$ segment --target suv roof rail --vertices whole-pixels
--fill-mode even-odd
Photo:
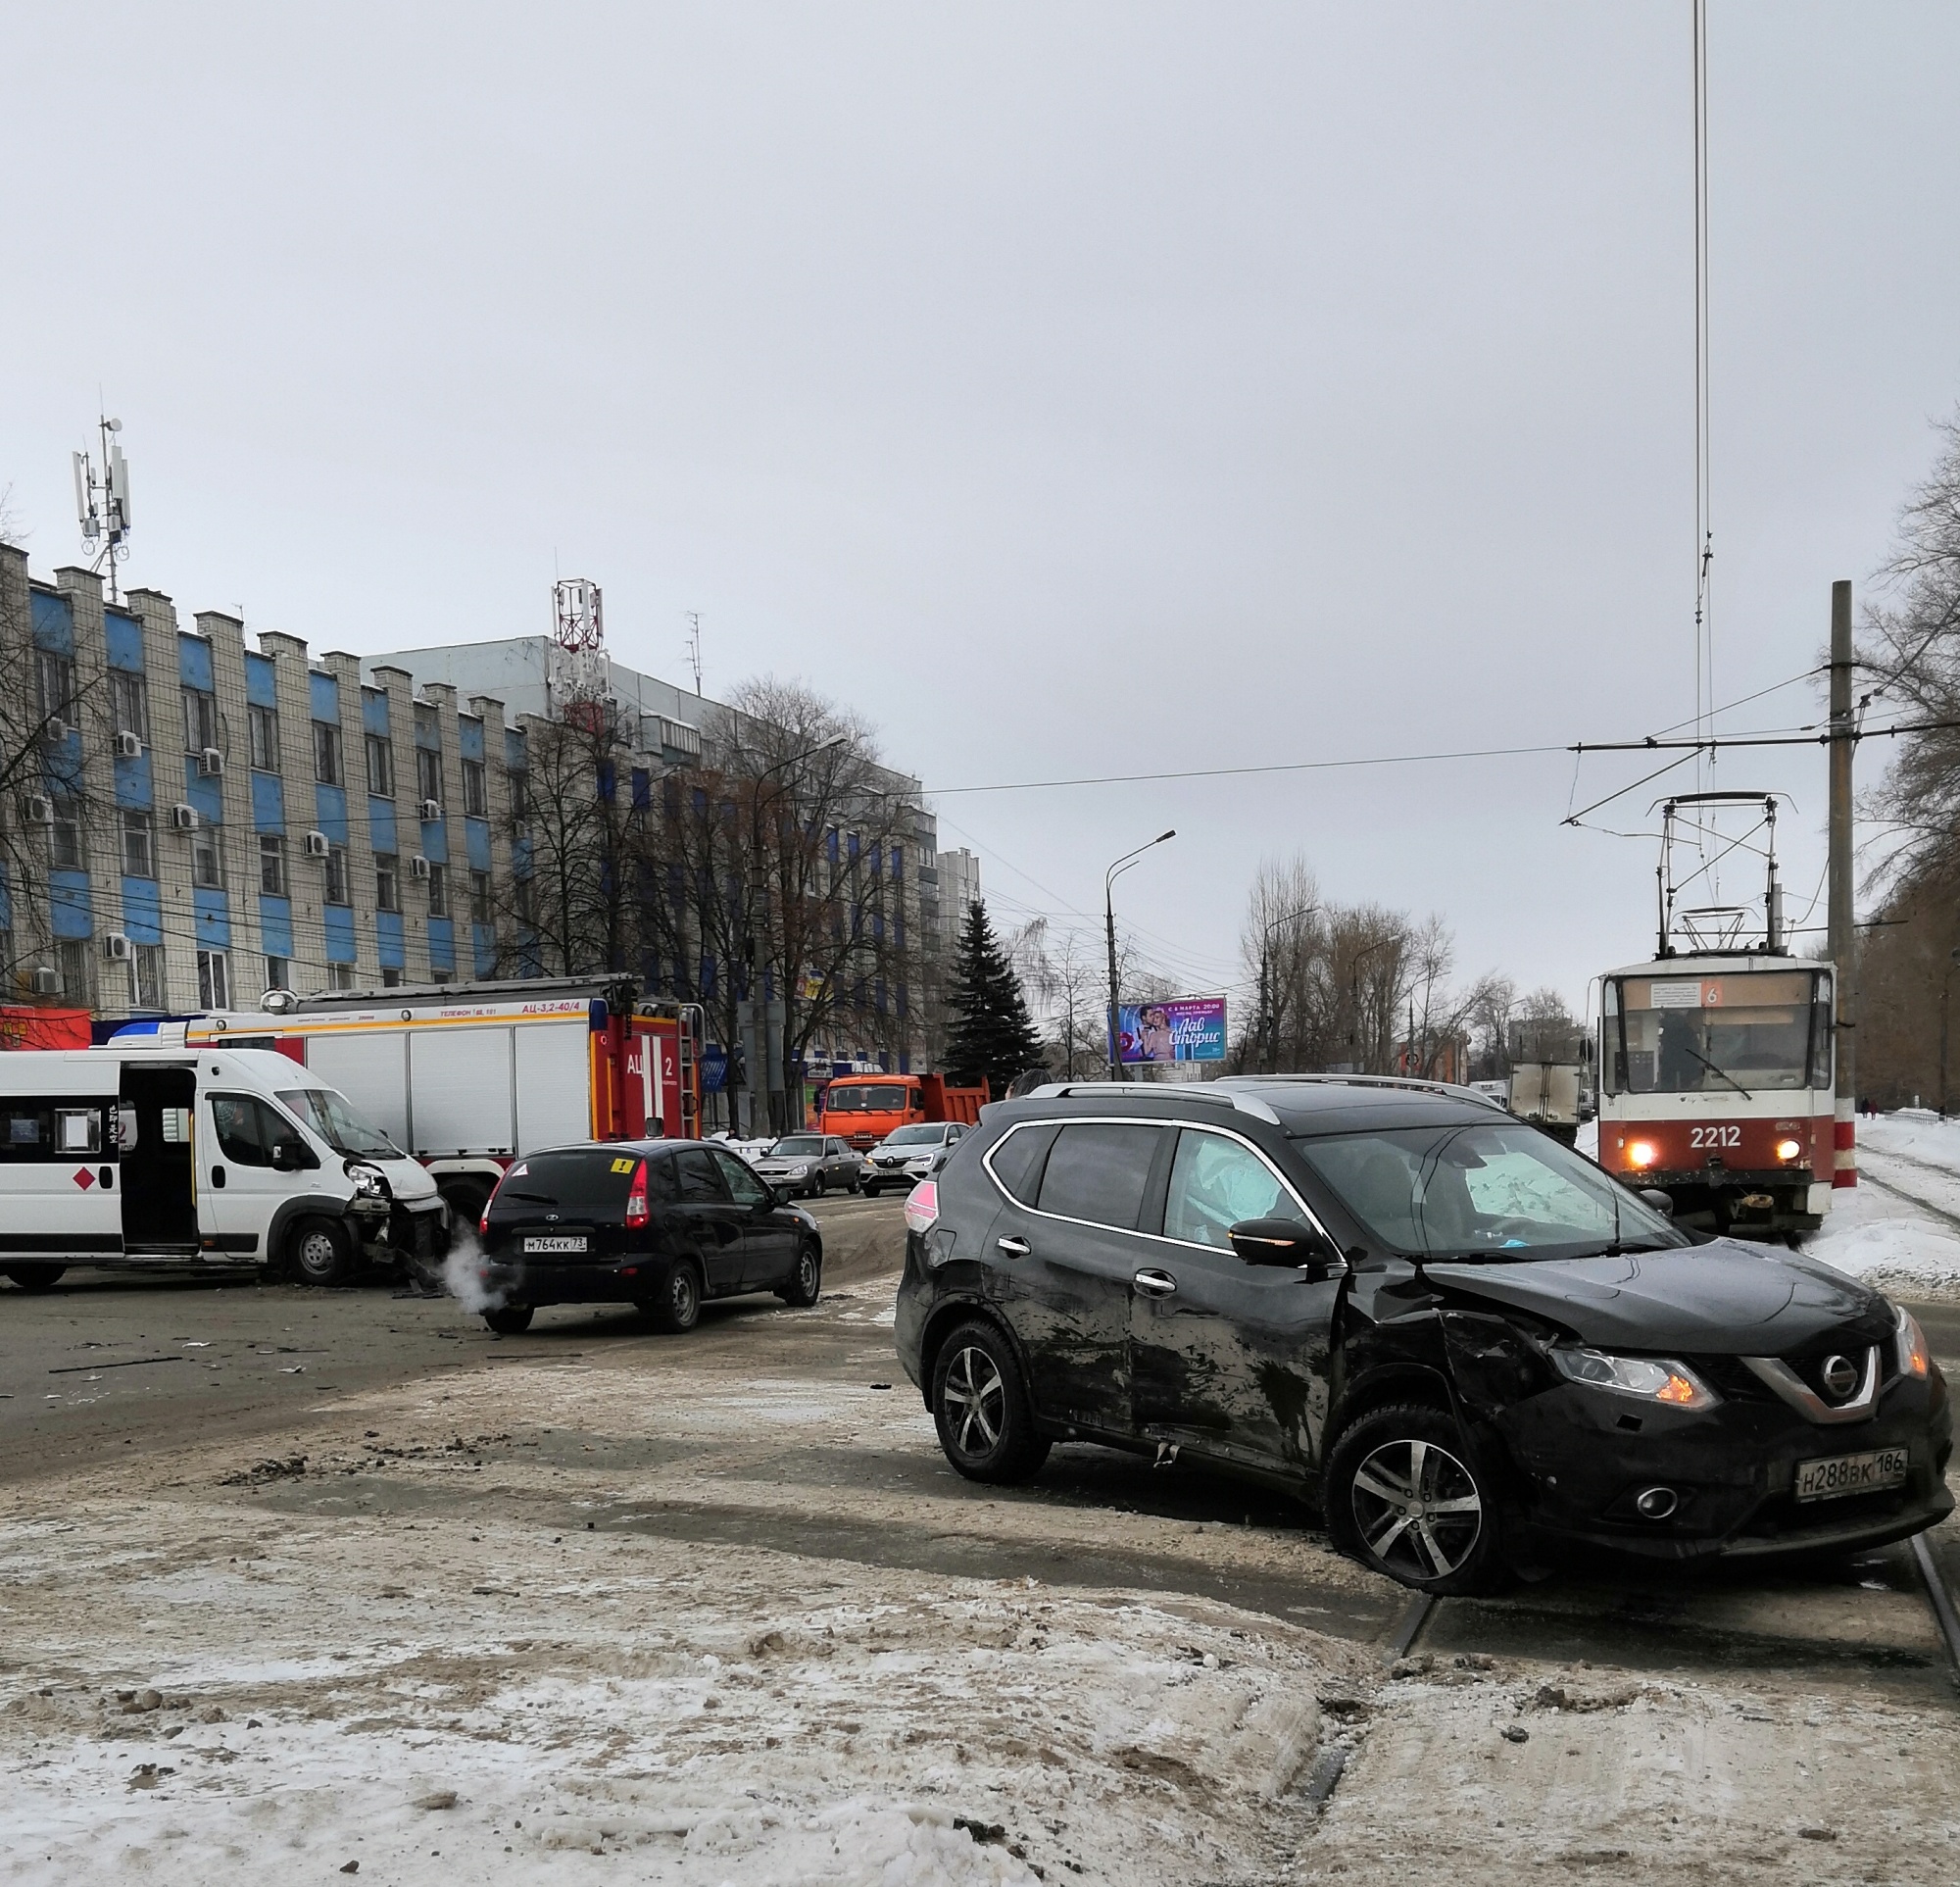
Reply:
[[[1223,1087],[1275,1084],[1348,1085],[1363,1087],[1411,1090],[1472,1101],[1508,1114],[1510,1110],[1494,1097],[1470,1086],[1425,1077],[1354,1073],[1300,1072],[1269,1075],[1242,1075],[1222,1077],[1211,1085]]]
[[[1278,1124],[1278,1115],[1266,1104],[1255,1097],[1229,1089],[1226,1081],[1167,1084],[1102,1080],[1047,1083],[1018,1098],[1068,1098],[1080,1096],[1120,1096],[1133,1099],[1146,1094],[1153,1099],[1180,1101],[1199,1100],[1225,1105],[1271,1124]]]

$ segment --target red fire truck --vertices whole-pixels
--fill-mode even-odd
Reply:
[[[180,1034],[186,1046],[272,1047],[312,1069],[429,1169],[459,1218],[474,1221],[507,1165],[536,1147],[571,1141],[699,1136],[698,1010],[642,1000],[630,979],[518,979],[298,997],[274,991],[265,1012],[210,1014],[181,1022],[136,1023],[119,1033]]]

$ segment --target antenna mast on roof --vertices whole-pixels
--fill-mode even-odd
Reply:
[[[106,566],[112,603],[120,600],[115,566],[126,558],[130,517],[128,468],[118,437],[122,427],[120,419],[101,417],[99,422],[102,467],[99,478],[93,460],[85,450],[72,454],[78,522],[84,545],[93,554],[90,569],[100,571]]]
[[[689,611],[684,613],[691,625],[688,641],[688,657],[693,673],[697,697],[701,699],[703,692],[703,674],[700,619],[700,612]]]
[[[602,595],[600,586],[586,578],[557,580],[553,592],[554,636],[547,674],[551,712],[564,720],[596,733],[604,724],[610,688],[610,663],[604,649]]]

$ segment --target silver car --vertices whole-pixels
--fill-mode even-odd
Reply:
[[[968,1129],[958,1122],[924,1122],[898,1127],[865,1156],[864,1193],[875,1196],[887,1186],[909,1188],[934,1169],[935,1162],[958,1142]]]
[[[778,1139],[766,1154],[752,1162],[756,1171],[768,1183],[782,1188],[794,1196],[815,1196],[836,1188],[856,1194],[859,1189],[862,1170],[862,1159],[839,1137],[800,1131]]]

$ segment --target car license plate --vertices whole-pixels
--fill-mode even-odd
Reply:
[[[1796,1471],[1796,1499],[1802,1503],[1881,1490],[1904,1484],[1910,1461],[1906,1448],[1891,1448],[1870,1452],[1799,1463]]]
[[[527,1255],[584,1254],[588,1248],[588,1241],[585,1235],[543,1235],[525,1237],[522,1241],[522,1251]]]

